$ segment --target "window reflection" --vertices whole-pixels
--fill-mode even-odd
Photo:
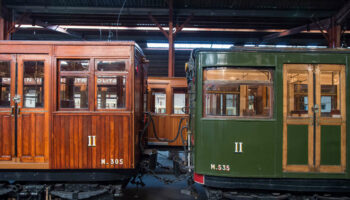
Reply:
[[[220,85],[214,84],[210,84],[212,85],[207,85],[205,99],[206,97],[206,114],[209,115],[222,115],[235,116],[239,116],[239,99],[240,93],[239,86]]]
[[[60,60],[59,62],[60,70],[63,71],[88,71],[89,69],[89,60]]]
[[[321,103],[320,108],[321,112],[321,116],[326,117],[341,117],[340,114],[340,86],[339,88],[340,82],[340,72],[338,71],[321,71],[320,75],[321,93]]]
[[[151,92],[151,112],[153,112],[159,114],[165,114],[166,112],[166,93],[165,89],[152,89]]]
[[[98,61],[97,66],[97,70],[100,71],[124,71],[126,70],[126,66],[125,61]]]
[[[288,104],[287,102],[288,110],[288,116],[297,117],[307,117],[308,115],[308,80],[308,71],[298,71],[294,70],[296,71],[289,71],[287,75],[287,98]]]
[[[126,94],[126,76],[98,76],[97,81],[97,108],[100,109],[110,109],[125,108]]]
[[[88,78],[84,77],[72,77],[74,76],[66,77],[62,76],[60,79],[60,107],[63,108],[88,108]]]
[[[231,67],[222,67],[218,68],[208,68],[204,70],[204,83],[203,88],[205,97],[204,100],[204,115],[223,116],[259,117],[271,117],[272,115],[271,100],[272,102],[273,71],[266,69],[238,68]]]
[[[10,66],[10,62],[8,61],[0,61],[0,107],[10,107],[11,98],[10,94],[11,86],[11,79]]]
[[[44,105],[44,62],[42,61],[25,61],[23,64],[24,68],[23,79],[23,106],[27,108],[34,108],[43,107]]]

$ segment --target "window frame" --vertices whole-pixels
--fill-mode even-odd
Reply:
[[[22,108],[24,108],[30,110],[41,109],[45,108],[45,103],[46,105],[45,98],[46,93],[45,89],[46,85],[45,87],[46,80],[45,82],[46,76],[45,78],[46,68],[45,62],[46,62],[43,58],[42,60],[38,59],[39,60],[31,59],[23,59],[22,62],[22,74],[21,76],[22,80],[18,80],[21,82],[21,86],[22,104]],[[43,103],[42,101],[42,106],[36,107],[26,107],[25,104],[25,86],[26,88],[25,81],[25,62],[42,62],[43,64],[43,70],[42,85],[40,86],[42,90],[42,97]]]
[[[202,119],[223,119],[246,120],[266,120],[270,121],[275,119],[275,109],[276,109],[274,104],[275,100],[275,86],[276,74],[276,70],[275,66],[206,66],[201,68],[202,70],[201,82],[202,106],[201,104],[202,112]],[[270,99],[269,98],[270,103],[270,114],[267,116],[247,116],[241,115],[237,116],[233,115],[207,115],[206,110],[206,95],[207,93],[204,86],[204,71],[206,70],[213,69],[215,68],[228,68],[260,70],[267,70],[271,72],[271,83],[269,84],[253,83],[234,83],[235,85],[237,84],[240,90],[242,85],[243,86],[258,86],[259,84],[267,86],[270,88],[270,95],[269,93]],[[241,105],[241,100],[239,98],[239,109]],[[239,91],[239,96],[241,96],[241,91]],[[240,110],[238,114],[241,114]],[[231,94],[235,94],[237,93],[233,93]]]
[[[9,106],[0,106],[0,110],[6,110],[6,111],[10,109],[13,105],[13,101],[12,100],[14,92],[14,63],[13,59],[9,56],[10,57],[1,57],[4,55],[0,55],[0,61],[7,62],[9,63],[10,78],[10,82],[9,86],[10,90],[10,102]]]
[[[93,72],[91,63],[94,59],[87,57],[56,57],[55,60],[57,65],[56,70],[57,74],[56,75],[57,84],[56,85],[56,92],[57,98],[56,96],[57,102],[56,107],[57,111],[81,111],[79,112],[87,111],[91,111],[91,75]],[[64,77],[76,77],[87,78],[87,82],[88,100],[88,104],[87,108],[62,108],[60,103],[61,101],[60,97],[61,79],[62,75]],[[88,60],[89,62],[89,67],[87,71],[61,71],[60,65],[60,61],[62,61],[63,60]]]
[[[89,57],[85,56],[79,57],[73,56],[61,56],[54,58],[55,62],[55,76],[56,81],[55,88],[55,100],[56,98],[55,112],[104,112],[127,111],[131,111],[131,101],[134,95],[130,95],[131,93],[131,87],[133,84],[131,81],[133,77],[132,71],[133,69],[130,65],[131,61],[131,57]],[[101,75],[103,76],[126,75],[126,93],[125,108],[111,109],[97,109],[97,76]],[[61,88],[60,77],[62,76],[72,76],[83,77],[87,78],[88,102],[88,108],[60,108],[60,86]],[[61,60],[89,60],[89,67],[87,71],[65,71],[61,72],[60,65]],[[116,60],[125,62],[125,67],[126,71],[97,71],[97,62],[102,60],[105,61],[112,61]]]
[[[132,72],[131,70],[133,69],[130,65],[130,61],[129,59],[121,58],[94,58],[94,64],[93,62],[94,68],[93,79],[94,79],[93,83],[94,91],[94,99],[93,97],[94,105],[94,111],[102,111],[106,112],[117,111],[125,111],[130,110],[130,98],[131,100],[130,92]],[[97,80],[98,76],[104,76],[108,77],[117,76],[125,76],[125,107],[121,108],[107,109],[109,108],[98,108],[97,102],[98,100],[98,96],[97,91],[98,93]],[[97,69],[97,65],[99,61],[124,61],[125,63],[125,71],[98,71]]]
[[[149,104],[149,109],[150,113],[152,113],[154,115],[167,115],[168,113],[168,97],[167,86],[163,87],[158,85],[159,86],[153,87],[152,86],[149,90],[149,99],[150,97]],[[155,90],[164,90],[165,98],[165,112],[163,113],[157,113],[153,111],[155,110],[152,110],[152,106],[153,104],[155,109],[155,104],[154,100],[156,100],[152,98],[152,91],[154,91]]]

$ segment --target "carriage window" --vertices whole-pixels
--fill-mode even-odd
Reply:
[[[151,92],[151,99],[152,97],[150,104],[151,102],[151,112],[153,112],[159,114],[165,114],[166,112],[166,90],[164,89],[152,89]]]
[[[208,68],[204,70],[204,85],[203,83],[204,105],[203,110],[205,116],[232,116],[248,118],[254,118],[258,117],[267,118],[272,118],[272,106],[273,97],[272,93],[273,87],[273,71],[268,69],[239,68],[221,67],[219,68]]]
[[[98,61],[97,64],[97,70],[100,71],[124,71],[126,70],[126,66],[125,61]]]
[[[307,117],[308,115],[308,82],[309,82],[308,77],[308,71],[300,71],[294,70],[296,71],[288,71],[287,78],[287,99],[288,103],[287,104],[288,116],[295,117]]]
[[[110,109],[125,108],[126,96],[126,76],[98,76],[97,79],[97,108],[100,109]]]
[[[61,60],[60,63],[60,70],[63,71],[88,71],[89,69],[89,60]]]
[[[187,113],[186,109],[187,110],[186,106],[187,106],[188,97],[187,92],[187,88],[173,88],[173,113],[176,114],[185,114]]]
[[[59,104],[60,108],[67,109],[88,109],[88,99],[89,65],[89,60],[59,60],[59,67],[60,71],[59,80]]]
[[[10,96],[10,89],[11,81],[10,66],[10,62],[8,61],[0,61],[0,107],[10,107],[10,101],[11,103]]]
[[[340,72],[338,71],[321,71],[320,75],[321,93],[321,103],[320,108],[322,117],[341,117],[340,114],[340,82]]]
[[[74,77],[70,76],[64,77],[63,75],[60,79],[60,107],[63,108],[74,108],[79,109],[88,108],[88,78],[82,77]]]
[[[23,106],[27,108],[34,108],[43,107],[44,105],[44,62],[42,61],[25,61],[23,64],[24,68],[23,79]]]

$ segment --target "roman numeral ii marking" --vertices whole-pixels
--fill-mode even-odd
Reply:
[[[96,145],[96,136],[88,136],[88,146],[91,147],[95,147]]]
[[[235,153],[243,153],[243,142],[235,142]]]

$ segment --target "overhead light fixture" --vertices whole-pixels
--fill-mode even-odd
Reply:
[[[235,45],[231,44],[216,44],[198,43],[175,43],[174,45],[175,49],[182,50],[188,50],[198,48],[212,48],[219,49],[217,48],[227,49],[232,47],[233,46]],[[169,48],[169,44],[167,43],[147,43],[147,47],[150,48],[162,48],[165,50],[167,50]]]

